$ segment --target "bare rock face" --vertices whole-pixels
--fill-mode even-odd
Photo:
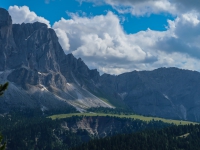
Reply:
[[[90,71],[90,70],[81,59],[77,59],[71,54],[66,55],[58,42],[58,38],[54,30],[47,27],[47,25],[38,22],[30,24],[31,23],[14,24],[12,25],[11,17],[5,9],[0,8],[0,83],[10,82],[10,87],[1,99],[0,104],[1,105],[0,110],[7,110],[15,108],[34,108],[38,107],[42,110],[61,109],[67,109],[71,106],[81,111],[86,108],[102,106],[105,107],[112,107],[88,91],[85,82],[92,83],[90,77],[92,78],[94,71]],[[100,77],[97,73],[96,76]],[[17,100],[13,99],[17,98]]]
[[[9,67],[13,58],[15,57],[16,47],[12,34],[12,21],[10,16],[6,10],[4,9],[0,9],[0,71],[4,70]]]
[[[100,117],[85,117],[81,118],[77,121],[69,122],[69,123],[65,121],[62,122],[61,127],[66,130],[69,130],[76,133],[79,129],[85,130],[91,135],[96,138],[104,138],[104,137],[122,133],[124,133],[123,129],[131,126],[135,126],[135,124],[130,120],[119,118],[104,117],[98,116]]]
[[[22,87],[26,89],[26,85],[27,83],[31,85],[37,85],[39,82],[38,72],[35,70],[31,70],[28,68],[19,68],[13,71],[9,74],[7,79],[10,81],[11,81],[17,84],[22,86]]]
[[[52,29],[48,29],[46,25],[38,22],[31,24],[13,25],[13,33],[16,44],[19,49],[26,55],[21,58],[23,59],[19,59],[19,64],[25,65],[31,69],[35,69],[39,71],[40,72],[46,72],[46,73],[50,70],[57,72],[61,71],[60,70],[59,65],[58,63],[60,58],[59,57],[60,55],[64,55],[64,53],[59,45],[57,37],[55,33]]]

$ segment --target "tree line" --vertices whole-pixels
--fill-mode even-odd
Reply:
[[[175,150],[199,150],[200,146],[200,125],[195,125],[189,124],[191,125],[177,126],[173,126],[158,130],[148,130],[136,133],[128,134],[124,134],[118,135],[111,137],[107,137],[103,139],[99,139],[93,140],[87,143],[85,143],[80,146],[73,148],[69,149],[72,150],[124,150]]]
[[[38,150],[67,150],[73,147],[79,146],[84,143],[89,142],[89,141],[97,138],[99,139],[98,135],[91,135],[88,131],[83,129],[78,129],[75,133],[71,128],[67,129],[63,128],[62,124],[66,122],[69,126],[67,127],[76,125],[76,123],[82,120],[93,120],[93,124],[96,120],[105,118],[105,120],[112,120],[109,122],[117,122],[122,124],[119,128],[113,126],[116,124],[112,124],[113,127],[112,130],[107,136],[111,137],[118,134],[125,133],[127,134],[147,130],[161,129],[172,125],[158,121],[145,122],[145,121],[123,118],[111,117],[107,116],[103,117],[101,116],[91,117],[79,116],[75,116],[68,118],[63,119],[55,120],[50,119],[43,116],[29,116],[31,115],[25,116],[19,113],[13,112],[0,117],[0,130],[4,137],[4,140],[7,144],[7,150],[25,150],[29,149]],[[92,122],[90,126],[93,126]]]

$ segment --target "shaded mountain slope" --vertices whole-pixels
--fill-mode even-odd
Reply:
[[[101,76],[100,82],[101,84],[101,88],[108,93],[111,93],[111,95],[118,95],[118,98],[124,101],[131,108],[137,113],[162,117],[167,118],[182,119],[187,120],[200,121],[200,104],[200,73],[195,71],[184,70],[175,68],[161,68],[151,71],[134,71],[129,73],[125,73],[117,76],[113,76],[105,74]]]
[[[66,55],[60,45],[58,39],[54,30],[47,27],[45,24],[37,22],[32,24],[16,24],[12,25],[12,21],[10,16],[6,10],[1,8],[0,11],[0,62],[0,82],[10,81],[10,86],[8,90],[5,94],[0,103],[3,110],[9,110],[13,108],[21,108],[25,107],[47,109],[66,109],[71,106],[80,111],[85,108],[101,106],[106,107],[112,107],[88,91],[87,88],[82,85],[81,80],[91,80],[95,71],[88,68],[81,59],[77,59],[71,54]]]

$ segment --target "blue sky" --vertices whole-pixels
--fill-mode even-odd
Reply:
[[[124,29],[127,33],[135,33],[141,30],[146,30],[149,28],[153,30],[157,30],[161,31],[166,30],[166,26],[168,25],[167,21],[168,19],[172,19],[176,18],[169,14],[164,13],[160,14],[152,14],[148,16],[133,16],[130,14],[123,14],[117,13],[119,12],[114,9],[113,9],[111,5],[105,4],[95,4],[91,2],[82,2],[75,0],[63,0],[45,1],[47,2],[40,0],[27,0],[29,1],[21,0],[3,0],[3,2],[1,2],[1,7],[7,9],[11,6],[17,5],[18,6],[28,6],[30,10],[34,11],[38,16],[41,16],[45,18],[50,21],[51,26],[52,25],[62,17],[68,19],[71,17],[67,14],[67,12],[72,13],[77,13],[80,15],[89,16],[104,15],[108,12],[106,11],[111,11],[121,17],[121,23]]]
[[[188,0],[113,0],[1,0],[0,6],[8,10],[14,23],[31,23],[37,21],[45,23],[50,27],[54,29],[57,35],[65,53],[72,53],[78,58],[80,56],[91,69],[96,68],[102,73],[120,74],[121,73],[134,70],[150,70],[161,67],[177,67],[187,69],[200,71],[200,46],[199,42],[200,38],[200,4],[198,0],[191,0],[189,3]]]

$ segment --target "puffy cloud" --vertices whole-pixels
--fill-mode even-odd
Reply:
[[[175,14],[176,10],[175,6],[168,1],[166,0],[161,0],[163,1],[157,0],[124,0],[126,1],[118,0],[105,0],[106,3],[111,5],[120,13],[130,13],[136,16],[140,16],[149,15],[153,13],[156,14],[163,12]]]
[[[110,5],[120,13],[130,13],[136,16],[140,16],[149,15],[153,13],[156,14],[161,13],[163,12],[172,14],[176,14],[177,10],[176,5],[168,0],[131,0],[102,0],[101,3],[99,1],[95,0],[79,0],[80,3],[85,2],[92,2],[96,4],[105,4]]]
[[[59,42],[62,46],[62,47],[66,54],[67,53],[68,53],[70,47],[69,40],[64,30],[63,30],[59,28],[55,29],[54,29],[58,37],[59,41]]]
[[[166,31],[154,31],[150,29],[133,34],[127,34],[120,23],[119,17],[111,12],[109,12],[105,15],[101,15],[92,17],[81,17],[76,14],[71,14],[71,19],[66,19],[62,18],[57,22],[55,22],[52,28],[56,31],[60,43],[66,53],[72,53],[77,57],[81,57],[90,68],[97,68],[102,73],[118,74],[129,71],[136,70],[149,70],[161,67],[178,67],[186,69],[196,70],[200,71],[200,43],[199,45],[200,37],[200,14],[195,9],[191,9],[191,11],[186,11],[185,13],[179,14],[175,20],[168,20],[168,26]],[[40,21],[50,23],[42,17],[38,17],[35,13],[30,11],[28,7],[24,6],[22,7],[14,6],[9,8],[9,11],[15,23]],[[125,0],[126,4],[130,3],[130,0]],[[140,1],[135,1],[136,3],[140,4]],[[148,1],[151,3],[155,1]],[[143,0],[141,2],[147,2]]]
[[[163,13],[167,13],[175,15],[186,13],[192,10],[199,11],[200,9],[200,5],[199,0],[156,0],[101,0],[101,4],[106,4],[110,5],[120,13],[131,13],[136,16],[141,16],[153,14]],[[96,4],[99,4],[99,1],[95,0],[78,0],[82,3],[83,1],[86,2],[92,2]]]
[[[16,6],[10,6],[8,10],[10,15],[11,15],[13,23],[17,24],[26,23],[41,22],[47,24],[48,27],[50,27],[50,24],[48,20],[47,20],[43,17],[37,16],[35,12],[29,10],[29,7],[25,6],[20,7],[15,5]]]
[[[73,53],[76,57],[80,57],[88,64],[90,68],[98,68],[103,72],[107,70],[112,70],[113,67],[113,72],[118,73],[122,70],[129,70],[134,69],[128,65],[134,64],[137,66],[136,64],[145,63],[145,62],[149,63],[157,60],[157,58],[151,54],[148,50],[148,48],[145,52],[143,48],[151,47],[155,42],[157,38],[162,38],[163,34],[159,32],[154,32],[150,30],[146,32],[141,32],[136,35],[129,35],[125,33],[121,25],[120,26],[120,21],[118,17],[111,12],[108,12],[106,16],[101,15],[90,18],[84,17],[80,17],[76,15],[72,15],[72,19],[68,20],[63,18],[59,21],[54,24],[53,27],[56,30],[61,30],[65,33],[69,40],[69,44],[70,46],[69,51]],[[140,39],[141,37],[146,44],[143,46],[138,45],[139,42],[142,43]]]
[[[120,18],[111,12],[109,12],[105,15],[96,16],[88,18],[79,16],[74,14],[71,19],[67,20],[63,18],[52,26],[55,29],[61,29],[68,39],[68,44],[70,45],[69,52],[71,52],[77,57],[81,57],[90,68],[96,68],[103,72],[114,74],[135,70],[145,70],[154,69],[160,67],[177,67],[195,70],[200,70],[199,63],[200,56],[199,35],[200,35],[199,16],[195,11],[192,12],[184,13],[173,21],[168,21],[169,25],[166,31],[154,31],[150,29],[133,34],[129,34],[125,33],[120,23]]]
[[[177,8],[180,12],[184,13],[188,12],[192,10],[193,12],[193,10],[198,11],[200,10],[200,5],[199,0],[189,0],[191,1],[185,0],[168,0],[169,2],[174,4],[176,6],[176,10]]]
[[[181,15],[174,20],[176,21],[169,21],[169,27],[168,32],[172,35],[167,37],[167,36],[158,42],[157,43],[157,47],[158,47],[164,51],[169,53],[176,52],[184,53],[198,59],[200,59],[200,43],[199,45],[200,37],[200,16],[198,13],[194,12],[193,13],[189,12]]]

